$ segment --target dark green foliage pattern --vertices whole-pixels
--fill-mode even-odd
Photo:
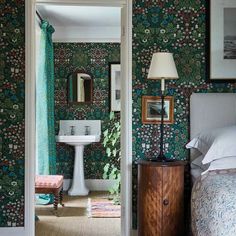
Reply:
[[[25,67],[24,29],[24,0],[2,0],[0,3],[0,11],[1,15],[0,26],[0,105],[1,103],[0,112],[0,227],[24,226],[24,140],[24,122],[25,74]]]
[[[109,62],[120,62],[120,44],[116,43],[54,43],[55,51],[54,50],[55,60],[55,117],[57,130],[56,133],[58,133],[59,120],[74,119],[98,119],[102,120],[102,131],[106,130],[110,122],[109,117]],[[94,97],[92,104],[67,104],[67,75],[75,69],[75,68],[84,69],[85,71],[90,72],[93,77]],[[102,178],[103,168],[109,159],[106,154],[105,149],[101,143],[96,143],[85,147],[84,155],[85,177],[91,179],[98,179]],[[61,144],[57,144],[57,174],[63,174],[65,178],[72,178],[73,173],[74,151],[73,147]]]
[[[156,51],[166,50],[174,53],[180,80],[167,82],[167,94],[175,96],[175,124],[165,126],[165,139],[167,156],[186,160],[188,156],[184,146],[188,139],[189,97],[192,92],[235,92],[235,84],[224,83],[220,84],[206,83],[205,40],[206,35],[205,20],[205,12],[206,0],[172,0],[167,1],[157,0],[133,0],[133,154],[134,160],[146,157],[156,156],[158,151],[158,143],[159,127],[154,125],[142,125],[141,120],[141,95],[158,95],[160,87],[158,82],[146,80],[152,53]],[[1,154],[0,171],[0,226],[24,226],[24,220],[24,127],[24,29],[24,0],[0,0],[1,19],[0,30],[0,97],[1,101],[0,134],[0,150]],[[101,118],[99,104],[107,101],[107,83],[104,75],[108,72],[108,67],[104,72],[98,64],[93,71],[100,87],[96,93],[97,101],[91,110],[85,105],[81,110],[75,113],[75,118],[84,118],[85,114],[90,118]],[[89,54],[83,56],[79,53],[73,56],[73,49],[62,48],[61,55],[63,59],[63,50],[66,55],[65,60],[60,59],[64,66],[61,65],[57,72],[60,77],[56,77],[58,88],[65,85],[65,80],[68,70],[78,66],[89,60]],[[64,151],[65,155],[58,156],[58,172],[62,173],[65,169],[66,177],[71,177],[71,169],[73,158],[72,150],[61,147]],[[96,156],[97,151],[101,153],[102,148],[96,145],[90,149],[94,152],[89,154],[95,157],[91,162],[86,164],[86,168],[90,167],[90,171],[86,173],[86,177],[100,177],[101,169],[97,166],[97,161],[101,161],[100,157]],[[57,119],[72,119],[75,106],[69,107],[60,100],[57,100]],[[136,186],[134,182],[134,223],[136,218]],[[106,65],[108,61],[116,61],[115,53],[105,57]],[[65,96],[63,91],[57,90],[56,96]],[[93,57],[93,63],[102,62],[99,58]],[[137,169],[133,167],[134,177]],[[97,55],[94,51],[90,50],[93,55]],[[106,105],[106,112],[108,115],[108,106]],[[66,158],[70,161],[65,162]],[[65,101],[65,97],[61,99]]]
[[[134,0],[133,3],[133,101],[133,160],[157,157],[159,150],[159,138],[160,130],[158,125],[141,124],[141,99],[143,95],[160,95],[160,81],[147,81],[147,75],[151,59],[153,53],[159,51],[168,51],[174,53],[175,60],[179,76],[178,80],[168,81],[166,85],[166,95],[174,96],[174,124],[169,125],[165,125],[164,132],[165,151],[167,156],[171,158],[175,158],[183,160],[188,158],[188,152],[184,149],[189,137],[189,98],[192,93],[215,92],[235,92],[236,84],[232,83],[224,83],[220,84],[206,83],[206,55],[205,51],[206,31],[206,23],[205,19],[206,15],[206,0],[174,0],[170,1],[154,0]],[[136,178],[134,178],[134,189],[133,193],[134,205],[134,222],[136,222]],[[134,165],[134,172],[138,171]]]

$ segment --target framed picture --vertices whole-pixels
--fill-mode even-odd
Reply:
[[[143,96],[142,99],[142,123],[147,124],[160,124],[161,122],[161,112],[162,108],[161,103],[161,97],[157,96]],[[174,110],[173,112],[174,106],[174,100],[172,96],[166,96],[164,99],[164,123],[167,124],[172,124],[174,121]]]
[[[207,66],[209,77],[208,82],[227,82],[235,82],[236,78],[236,26],[236,0],[209,0],[209,4],[207,7],[207,12],[208,40],[208,51]]]
[[[109,68],[110,86],[110,111],[119,112],[120,112],[121,108],[121,71],[120,62],[113,62],[109,63]]]

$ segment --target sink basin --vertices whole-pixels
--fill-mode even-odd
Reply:
[[[75,158],[74,165],[73,178],[71,187],[68,192],[69,195],[74,196],[83,196],[88,195],[89,191],[85,184],[84,173],[84,162],[83,160],[84,146],[93,143],[100,141],[101,127],[101,120],[60,120],[60,130],[58,136],[56,136],[56,141],[60,143],[64,143],[75,147]],[[90,134],[86,135],[80,132],[85,132],[85,128],[89,126],[90,130]],[[73,128],[74,135],[70,135]]]
[[[94,142],[99,142],[100,140],[100,135],[60,135],[56,136],[56,141],[59,142],[65,143],[72,146],[83,145],[87,145]]]

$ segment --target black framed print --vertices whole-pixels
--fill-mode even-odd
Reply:
[[[119,112],[120,112],[121,108],[121,67],[120,62],[113,62],[109,63],[109,68],[110,86],[110,111]]]
[[[209,0],[209,4],[207,8],[208,44],[208,55],[207,66],[209,71],[208,73],[209,79],[208,77],[209,82],[235,82],[236,78],[236,0]]]

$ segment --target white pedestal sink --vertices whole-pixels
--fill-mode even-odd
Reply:
[[[88,195],[89,191],[85,184],[84,171],[84,159],[83,161],[84,146],[95,142],[99,142],[100,140],[100,135],[101,125],[100,121],[91,121],[87,120],[83,121],[78,120],[80,121],[60,121],[60,131],[58,136],[56,136],[56,141],[59,142],[67,144],[75,147],[75,156],[74,165],[73,178],[71,187],[67,193],[71,196],[83,196]],[[81,123],[86,126],[82,126],[84,127],[89,125],[91,129],[91,135],[80,135],[76,134],[78,129],[79,131],[84,130],[81,128]],[[62,133],[69,133],[68,128],[72,126],[76,127],[75,128],[75,135],[59,135]],[[99,133],[97,134],[92,134],[94,133]]]

